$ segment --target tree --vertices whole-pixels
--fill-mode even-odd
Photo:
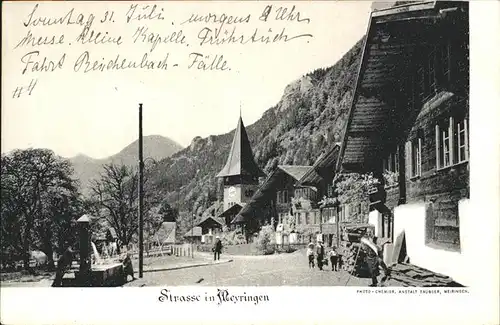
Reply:
[[[253,244],[253,246],[258,253],[264,255],[269,255],[274,253],[275,251],[275,247],[273,243],[273,240],[274,230],[272,226],[263,226],[259,232],[258,236]]]
[[[177,209],[171,207],[171,205],[165,200],[161,203],[161,207],[158,213],[162,215],[163,217],[163,221],[166,222],[175,222],[178,216],[178,212]]]
[[[120,245],[128,245],[132,239],[138,232],[139,225],[138,220],[139,187],[138,181],[139,177],[137,169],[123,165],[118,165],[111,163],[103,166],[104,171],[101,174],[100,179],[93,181],[91,188],[93,198],[97,201],[98,205],[101,209],[100,213],[101,217],[105,218],[108,224],[116,230]],[[143,213],[145,224],[150,222],[149,218],[154,218],[157,214],[149,214],[150,209],[160,203],[157,193],[149,184],[148,172],[146,170],[144,180]]]
[[[71,178],[73,171],[71,164],[66,160],[55,155],[52,151],[45,149],[28,149],[26,150],[16,150],[1,158],[1,190],[2,198],[1,202],[2,236],[2,255],[13,255],[22,256],[25,269],[29,270],[30,251],[34,248],[40,248],[46,254],[51,264],[54,241],[54,236],[58,237],[71,227],[71,221],[74,216],[73,206],[78,199],[77,182]]]
[[[40,248],[48,257],[48,265],[49,269],[54,269],[54,262],[53,258],[54,248],[56,249],[57,253],[62,254],[66,247],[75,244],[77,236],[76,229],[76,223],[77,217],[81,215],[81,205],[79,201],[78,187],[68,184],[68,187],[60,189],[50,189],[42,194],[41,209],[39,217],[35,219],[34,225],[34,229],[36,233],[35,240],[36,246]]]

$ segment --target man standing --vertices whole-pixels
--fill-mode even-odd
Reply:
[[[382,284],[386,281],[390,275],[390,273],[381,256],[383,252],[377,244],[377,237],[373,237],[369,239],[365,237],[360,240],[362,241],[365,254],[365,261],[367,265],[372,279],[372,283],[370,286],[374,287],[378,286],[378,277],[380,273],[379,268],[382,268],[384,272],[384,275],[382,279]]]
[[[67,268],[71,267],[71,266],[73,259],[73,253],[74,253],[71,247],[68,247],[65,251],[59,258],[57,264],[56,276],[53,282],[52,287],[61,287],[62,285],[62,280]]]
[[[325,250],[321,240],[320,238],[317,242],[317,246],[316,251],[318,268],[321,270],[322,270],[324,257],[325,257]]]
[[[222,243],[219,236],[218,237],[217,235],[216,240],[214,247],[214,261],[220,260],[220,256],[222,249]]]

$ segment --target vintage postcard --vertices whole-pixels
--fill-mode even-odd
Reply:
[[[200,2],[61,2],[8,2],[3,5],[2,24],[1,247],[2,324],[106,323],[164,323],[167,309],[169,322],[233,322],[244,313],[252,323],[376,323],[498,324],[498,165],[498,80],[498,44],[492,44],[499,29],[482,30],[499,6],[493,2],[436,1]]]

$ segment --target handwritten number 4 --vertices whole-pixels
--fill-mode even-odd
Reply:
[[[100,21],[101,23],[108,22],[114,22],[113,18],[114,12],[115,11],[108,12],[110,11],[106,11],[104,15],[104,18]]]
[[[13,94],[12,98],[19,98],[22,94],[27,93],[29,94],[27,95],[31,95],[32,92],[37,83],[37,79],[32,79],[29,85],[26,88],[25,86],[17,87],[16,88],[13,92]]]

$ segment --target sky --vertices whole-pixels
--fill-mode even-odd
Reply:
[[[260,118],[264,112],[279,101],[287,85],[312,70],[333,65],[366,33],[371,1],[297,2],[285,4],[273,1],[271,11],[266,22],[258,20],[267,4],[260,2],[246,2],[158,3],[154,14],[160,13],[163,20],[126,20],[131,3],[96,3],[46,2],[35,8],[34,3],[9,3],[3,7],[2,56],[4,64],[2,75],[2,154],[17,148],[39,147],[49,148],[65,158],[83,154],[95,158],[103,158],[118,152],[138,138],[138,104],[143,103],[143,121],[144,135],[163,135],[187,147],[194,137],[223,134],[234,129],[241,109],[244,124],[250,125]],[[249,37],[256,28],[263,34],[275,35],[285,28],[287,35],[311,34],[313,37],[300,37],[291,41],[268,44],[249,44],[200,45],[198,36],[203,28],[221,28],[220,23],[181,23],[194,14],[205,15],[210,13],[244,18],[250,15],[249,23],[231,24],[226,22],[222,30],[236,28],[237,32]],[[117,55],[130,61],[140,62],[145,52],[150,60],[162,61],[168,53],[168,70],[129,69],[125,70],[83,72],[85,65],[75,72],[75,63],[85,60],[85,50],[89,53],[89,62],[114,60]],[[72,9],[70,21],[76,22],[80,13],[84,23],[91,13],[95,16],[91,29],[116,39],[121,35],[121,44],[77,44],[77,38],[83,29],[79,24],[42,26],[43,17],[50,18],[64,17]],[[160,43],[151,51],[151,43],[142,42],[140,37],[134,44],[134,33],[145,26],[150,33],[166,36],[182,29],[186,43]],[[199,70],[190,66],[195,52],[212,58],[222,56],[231,70]],[[279,6],[287,7],[288,13],[295,4],[294,14],[300,13],[299,21],[274,20]],[[24,44],[17,46],[28,33],[48,43],[53,36],[56,44],[64,34],[63,44],[48,45]],[[61,67],[49,72],[41,71],[43,58],[57,65],[65,53]],[[24,88],[20,96],[14,96],[15,91]],[[33,63],[39,61],[38,67]]]

